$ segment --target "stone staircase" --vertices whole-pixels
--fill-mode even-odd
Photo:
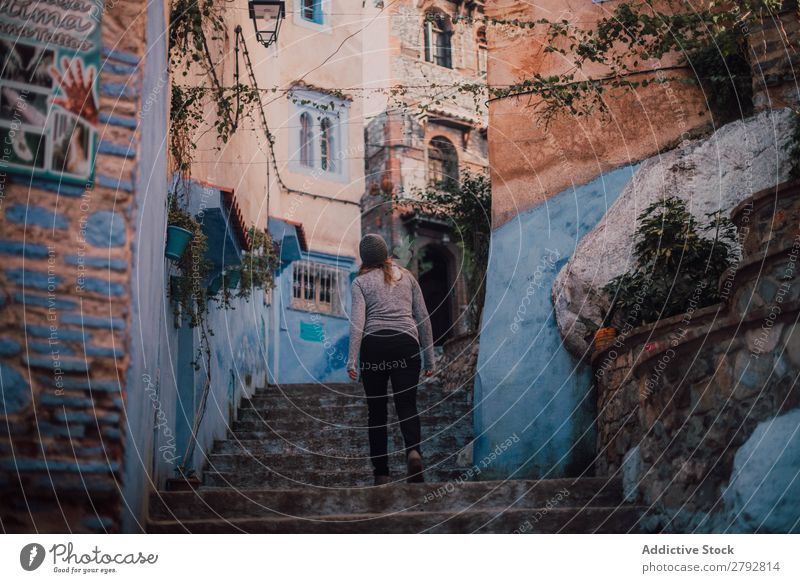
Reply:
[[[226,440],[217,441],[209,454],[201,488],[193,491],[159,491],[151,493],[148,532],[356,533],[361,532],[411,533],[422,532],[627,532],[636,529],[643,509],[622,504],[622,484],[615,479],[593,478],[530,481],[478,482],[469,480],[477,474],[468,453],[472,438],[472,396],[464,389],[449,393],[433,382],[420,386],[417,402],[421,417],[426,484],[406,484],[402,436],[390,402],[389,452],[394,484],[374,488],[368,454],[366,400],[359,384],[269,386],[242,403]]]

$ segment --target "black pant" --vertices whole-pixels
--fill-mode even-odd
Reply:
[[[387,383],[391,379],[394,402],[404,440],[406,454],[415,449],[421,454],[420,445],[420,423],[416,405],[417,387],[419,379],[421,364],[419,343],[413,336],[399,331],[386,329],[365,335],[360,346],[361,377],[367,397],[370,453],[375,475],[389,475],[387,448],[387,407],[388,403]]]

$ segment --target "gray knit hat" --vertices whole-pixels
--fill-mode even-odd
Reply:
[[[359,252],[363,265],[371,266],[383,263],[388,257],[388,247],[383,237],[377,234],[367,234],[362,239],[359,246]]]

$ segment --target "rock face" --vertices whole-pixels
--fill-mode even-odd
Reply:
[[[558,275],[553,286],[556,320],[568,350],[579,357],[588,349],[588,328],[578,320],[578,316],[600,324],[609,301],[600,289],[612,279],[628,270],[633,264],[633,233],[638,215],[651,203],[666,196],[676,196],[688,201],[689,210],[698,218],[705,218],[705,214],[722,209],[729,211],[753,193],[788,179],[790,166],[787,146],[792,130],[793,113],[788,109],[763,112],[746,120],[730,123],[704,139],[686,142],[674,150],[646,160],[597,226],[579,242],[574,254]]]
[[[800,498],[800,482],[796,478],[800,465],[800,432],[796,431],[800,423],[800,408],[790,412],[759,424],[748,440],[736,453],[733,464],[734,468],[730,484],[725,492],[725,499],[733,519],[732,530],[740,532],[800,533],[797,505]]]

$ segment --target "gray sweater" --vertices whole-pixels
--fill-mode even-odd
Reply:
[[[423,354],[422,369],[430,369],[433,365],[433,345],[431,325],[427,309],[418,283],[411,272],[394,265],[394,282],[390,285],[385,284],[383,270],[375,269],[355,278],[351,286],[352,298],[352,310],[350,326],[349,353],[347,364],[348,369],[357,369],[360,347],[363,336],[381,329],[390,329],[405,332],[417,339],[422,349]]]

